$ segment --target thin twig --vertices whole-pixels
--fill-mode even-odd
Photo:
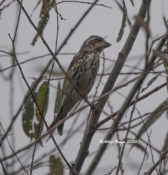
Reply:
[[[158,160],[150,169],[151,170],[149,170],[145,173],[143,174],[146,175],[151,175],[153,171],[157,168],[164,159],[167,158],[168,152],[168,150],[163,153],[162,154],[160,158]]]
[[[29,174],[22,163],[22,162],[17,155],[16,153],[15,155],[15,152],[12,147],[9,141],[8,137],[6,137],[7,142],[12,152],[15,156],[17,160],[20,164],[22,168],[27,175],[29,175]],[[1,123],[0,121],[0,124],[3,131],[4,132],[5,131]]]
[[[55,4],[58,5],[62,3],[76,3],[87,4],[91,5],[100,6],[107,8],[110,8],[111,10],[112,7],[102,4],[96,3],[87,2],[83,1],[73,1],[70,0],[66,1],[62,1]]]

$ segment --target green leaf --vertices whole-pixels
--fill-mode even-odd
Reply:
[[[162,148],[162,152],[166,152],[168,149],[168,132],[165,138],[164,143],[164,144]]]
[[[165,25],[166,30],[168,31],[168,21],[163,15],[163,21]]]
[[[161,75],[159,74],[155,76],[150,79],[147,83],[146,87],[145,87],[140,91],[142,92],[149,88],[156,80],[157,82],[157,78]]]
[[[145,131],[158,119],[160,118],[165,111],[167,111],[168,107],[168,101],[167,99],[159,105],[148,117],[147,121],[146,122],[145,121],[143,125],[140,129],[136,137],[136,139],[140,138]]]
[[[30,138],[32,139],[34,136],[33,129],[32,125],[33,126],[32,122],[33,124],[34,112],[34,102],[31,96],[31,94],[28,99],[25,103],[23,107],[22,121],[22,125],[24,133]],[[33,95],[36,96],[36,94],[34,91]]]
[[[166,46],[164,50],[164,56],[159,58],[163,59],[163,65],[164,65],[167,76],[166,75],[167,87],[167,91],[168,89],[168,43],[167,41]]]
[[[167,41],[166,46],[164,50],[164,52],[159,51],[157,50],[153,50],[153,51],[155,55],[160,57],[163,61],[163,65],[164,65],[167,76],[166,75],[167,89],[168,91],[168,43]]]
[[[60,86],[60,82],[59,81],[57,88],[57,94],[55,102],[54,114],[56,114],[59,110],[61,105],[62,97],[62,90]]]
[[[41,2],[41,0],[38,0],[38,1],[34,8],[32,13],[37,9]]]
[[[35,115],[38,122],[39,122],[34,124],[34,130],[35,130],[35,138],[36,138],[41,135],[43,129],[43,121],[41,120],[41,116],[40,113],[43,115],[43,119],[45,116],[48,107],[48,100],[49,100],[49,87],[48,87],[48,82],[46,81],[41,84],[38,90],[38,92],[37,92],[37,103],[39,110],[37,109],[37,107],[35,106]],[[40,113],[39,113],[39,110],[40,110]]]
[[[124,33],[124,29],[126,25],[127,17],[127,11],[126,6],[124,0],[123,1],[123,5],[122,9],[123,15],[122,22],[119,33],[118,32],[117,42],[119,42],[121,40]]]
[[[33,127],[34,125],[34,138],[38,138],[42,133],[44,125],[42,121],[39,123],[34,123]],[[40,142],[42,145],[41,141]]]
[[[48,82],[46,81],[42,83],[38,90],[37,95],[37,104],[41,113],[43,116],[44,117],[46,113],[48,105],[49,93],[49,91]],[[40,121],[41,117],[37,108],[36,107],[36,112],[35,114],[38,121]]]
[[[52,155],[51,154],[49,161],[50,166],[50,170],[49,175],[63,175],[63,165],[61,160],[58,156],[58,158],[56,158]]]
[[[133,6],[134,6],[134,2],[135,1],[131,0],[130,1],[132,5]]]
[[[46,113],[48,105],[49,91],[48,82],[46,81],[42,83],[38,89],[38,92],[33,92],[34,97],[35,96],[38,107],[40,111],[40,113],[37,108],[34,103],[32,96],[30,96],[24,105],[24,111],[22,117],[22,123],[23,129],[26,135],[32,139],[32,138],[36,138],[41,135],[43,128],[43,122],[42,122],[40,114],[41,113],[43,116],[44,117]],[[37,121],[36,123],[33,123],[34,116],[36,117]]]
[[[157,79],[158,77],[158,75],[155,76],[149,80],[148,84],[147,82],[147,87],[151,86]]]
[[[42,7],[40,13],[40,21],[38,23],[38,31],[34,38],[33,39],[32,43],[30,44],[35,45],[36,41],[37,41],[38,37],[42,35],[45,28],[49,20],[49,13],[51,9],[54,5],[54,0],[43,0],[42,3]]]

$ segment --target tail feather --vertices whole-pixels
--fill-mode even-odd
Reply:
[[[64,106],[62,106],[57,116],[58,120],[58,121],[64,119],[66,116],[68,114],[62,111],[65,111],[64,108]],[[57,129],[60,136],[62,136],[63,131],[64,121],[63,123],[59,125]]]
[[[64,122],[62,124],[58,126],[57,130],[59,135],[62,136],[63,132]]]
[[[60,121],[66,117],[67,113],[66,113],[62,111],[65,111],[63,106],[62,106],[54,120],[49,127],[50,130],[52,127],[53,127]],[[58,126],[57,129],[60,136],[62,135],[63,131],[64,122]]]
[[[49,128],[49,129],[53,127],[54,127],[54,125],[65,118],[70,110],[72,109],[76,102],[76,101],[71,103],[68,101],[70,100],[66,101],[68,99],[66,99],[64,100],[63,101],[61,107],[57,115],[54,120],[51,124]],[[57,129],[60,136],[61,136],[63,132],[64,122],[58,126]]]

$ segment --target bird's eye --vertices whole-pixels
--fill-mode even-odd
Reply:
[[[104,40],[101,38],[96,38],[96,41],[100,42]]]

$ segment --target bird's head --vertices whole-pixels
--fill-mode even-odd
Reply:
[[[81,48],[83,50],[92,50],[96,51],[101,52],[104,48],[109,47],[112,45],[106,41],[105,40],[105,39],[99,36],[93,35],[94,36],[90,36],[87,40],[86,39]]]

